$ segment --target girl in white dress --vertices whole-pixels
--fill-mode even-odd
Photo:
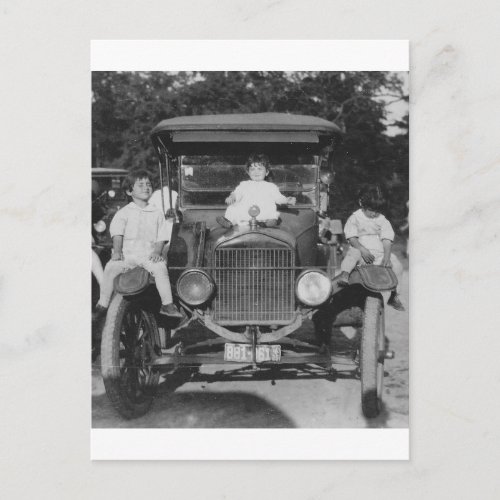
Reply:
[[[380,211],[385,204],[385,200],[378,185],[367,185],[360,191],[359,198],[360,208],[349,217],[345,225],[344,232],[350,246],[341,264],[341,273],[338,280],[339,286],[347,286],[349,275],[356,266],[371,264],[392,267],[397,276],[402,274],[402,266],[397,258],[391,251],[395,234],[391,224]],[[398,310],[405,310],[398,296],[397,290],[393,290],[387,303]]]
[[[228,206],[224,217],[217,217],[218,223],[224,227],[229,228],[235,225],[244,224],[249,222],[250,218],[248,211],[251,206],[258,205],[260,212],[256,218],[262,226],[271,227],[277,225],[279,216],[276,205],[281,204],[295,205],[296,199],[293,197],[286,197],[282,195],[276,185],[266,180],[270,172],[269,165],[269,158],[263,154],[252,154],[247,161],[247,170],[250,180],[242,181],[228,197],[225,201]]]

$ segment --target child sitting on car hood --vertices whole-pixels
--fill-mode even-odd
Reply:
[[[261,211],[256,218],[263,225],[269,227],[278,225],[279,213],[276,206],[278,204],[287,204],[294,205],[297,200],[293,197],[286,197],[281,194],[277,186],[273,183],[266,181],[270,171],[270,161],[266,154],[252,154],[247,161],[247,170],[250,180],[242,181],[225,201],[228,206],[224,217],[218,217],[217,220],[220,225],[227,228],[244,223],[248,223],[250,219],[248,211],[252,206],[257,205]]]

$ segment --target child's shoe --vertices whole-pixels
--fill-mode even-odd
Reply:
[[[225,228],[230,229],[233,225],[228,219],[222,216],[218,216],[215,220],[219,223],[218,224]]]
[[[162,304],[162,305],[159,312],[163,315],[173,318],[179,319],[184,318],[182,314],[173,303],[169,303],[171,304]]]
[[[348,273],[345,271],[343,271],[338,277],[336,280],[337,285],[341,287],[347,287],[349,284],[349,273]]]
[[[272,227],[276,227],[279,223],[278,219],[269,219],[264,221],[265,227],[269,227],[268,228]]]
[[[399,311],[405,311],[405,307],[404,306],[400,300],[398,295],[396,293],[392,293],[387,303],[389,305],[395,309]]]
[[[106,316],[107,312],[107,307],[105,307],[99,304],[97,304],[92,314],[92,322],[96,323],[102,320]]]

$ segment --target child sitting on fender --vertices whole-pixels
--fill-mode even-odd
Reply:
[[[260,212],[257,218],[261,225],[265,227],[277,226],[279,215],[275,204],[287,204],[294,205],[297,200],[293,197],[286,197],[280,193],[278,188],[275,184],[265,181],[270,172],[269,166],[270,162],[266,154],[252,154],[247,161],[247,170],[250,180],[241,182],[225,201],[228,206],[224,217],[217,217],[217,222],[224,227],[228,228],[241,223],[248,223],[250,219],[248,211],[251,206],[256,205],[260,208]]]
[[[165,218],[161,210],[154,205],[149,203],[153,190],[150,174],[145,170],[136,170],[127,176],[124,183],[127,195],[131,197],[132,201],[116,213],[110,225],[110,232],[113,242],[113,249],[111,259],[107,264],[104,270],[104,278],[100,294],[100,298],[96,307],[96,316],[101,317],[106,313],[112,295],[115,277],[124,272],[140,265],[154,276],[157,289],[161,298],[161,306],[160,313],[173,318],[182,318],[181,314],[173,303],[170,283],[166,263],[162,256],[162,252],[166,241],[170,239],[171,225]]]
[[[359,202],[360,208],[349,217],[344,228],[345,236],[350,246],[341,264],[341,273],[337,282],[340,287],[348,285],[349,275],[354,268],[359,265],[373,264],[391,267],[397,275],[402,273],[402,266],[397,258],[391,251],[394,238],[394,232],[391,224],[380,211],[386,203],[379,186],[375,185],[367,185],[359,192]],[[401,311],[405,310],[398,296],[397,290],[392,290],[387,304]]]

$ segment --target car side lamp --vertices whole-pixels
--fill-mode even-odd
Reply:
[[[327,273],[332,279],[339,264],[339,257],[342,252],[342,248],[340,244],[340,235],[343,233],[341,220],[335,219],[331,219],[327,217],[320,218],[319,236],[321,243],[327,246],[327,251],[328,255],[327,262]]]
[[[334,180],[334,175],[332,172],[325,170],[322,169],[320,172],[320,179],[322,183],[329,187],[333,182]]]
[[[100,220],[96,223],[94,223],[94,228],[96,232],[101,233],[105,231],[106,229],[106,223],[102,220]]]

